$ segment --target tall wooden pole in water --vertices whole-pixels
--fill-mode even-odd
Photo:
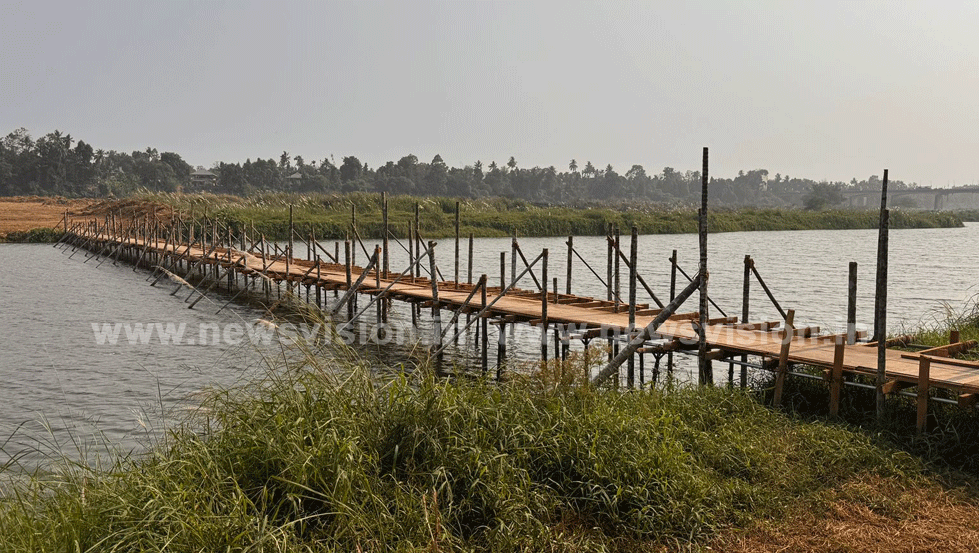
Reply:
[[[636,315],[637,287],[637,268],[638,246],[638,227],[632,226],[631,232],[630,255],[629,280],[629,304],[628,308],[629,322],[629,341],[633,338],[635,329]],[[635,356],[630,356],[628,360],[627,376],[628,380],[628,387],[632,389],[635,385]]]
[[[858,267],[857,262],[849,262],[848,293],[847,324],[847,345],[853,345],[856,341],[856,303]]]
[[[708,285],[709,275],[707,267],[708,199],[708,147],[703,147],[702,197],[699,221],[699,233],[700,261],[699,270],[701,275],[700,284],[700,300],[698,336],[699,340],[699,380],[701,384],[713,384],[713,375],[711,362],[707,357],[706,328],[708,319]]]
[[[888,241],[889,213],[887,209],[887,194],[888,170],[884,169],[881,193],[881,202],[878,247],[875,312],[875,336],[878,351],[876,381],[876,404],[878,421],[883,418],[885,399],[883,388],[886,377],[886,342],[887,338],[886,321]]]
[[[287,259],[293,257],[294,245],[293,238],[294,230],[293,205],[290,204],[289,209],[289,233],[288,244],[289,250],[287,255]]]

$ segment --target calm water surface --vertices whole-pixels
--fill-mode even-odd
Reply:
[[[215,314],[222,300],[217,296],[188,311],[185,291],[171,297],[175,285],[149,287],[147,272],[122,265],[85,263],[82,251],[72,256],[48,245],[0,245],[0,313],[5,324],[0,344],[0,463],[25,450],[73,452],[106,441],[123,451],[138,450],[157,436],[166,422],[195,405],[196,394],[212,386],[226,386],[265,371],[261,349],[224,344],[167,346],[155,339],[143,344],[98,345],[91,324],[122,322],[185,322],[193,335],[201,323],[251,322],[263,315],[259,310],[235,305]],[[845,318],[848,263],[859,263],[858,321],[871,324],[877,236],[876,230],[851,231],[797,231],[712,234],[710,238],[711,296],[730,315],[740,314],[744,254],[749,254],[784,308],[796,308],[798,324],[817,324],[828,330],[839,330]],[[932,323],[944,304],[961,310],[976,293],[979,276],[979,223],[957,229],[893,230],[890,235],[889,330]],[[639,271],[660,298],[668,298],[670,253],[677,248],[681,266],[691,275],[697,271],[697,238],[693,235],[640,236]],[[520,245],[531,260],[545,247],[550,251],[548,271],[563,292],[567,251],[564,238],[521,238]],[[509,251],[510,239],[477,239],[475,246],[473,280],[485,272],[494,286],[500,279],[499,251]],[[604,237],[575,237],[576,248],[604,279],[606,251]],[[578,294],[604,297],[605,289],[576,258],[572,289]],[[773,320],[779,317],[759,286],[753,283],[751,320]],[[443,276],[452,279],[454,241],[441,239],[435,251]],[[518,327],[516,357],[536,355],[536,333]],[[407,266],[407,254],[393,241],[392,271]],[[391,316],[394,322],[410,322],[407,308],[396,307]],[[462,241],[461,279],[467,279],[466,241]],[[627,297],[627,281],[623,271],[622,294]],[[24,458],[28,461],[42,456],[35,451]],[[650,301],[640,286],[639,301]],[[623,249],[628,251],[628,236],[623,236]],[[426,333],[427,316],[418,332]],[[534,286],[527,276],[523,288]]]

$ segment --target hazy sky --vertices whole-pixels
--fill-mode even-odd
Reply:
[[[451,165],[507,160],[512,154],[521,167],[553,165],[565,170],[571,158],[624,172],[634,163],[654,173],[665,167],[698,170],[702,146],[711,147],[711,175],[733,176],[740,169],[762,168],[794,176],[836,180],[880,174],[886,166],[893,178],[940,186],[979,181],[979,2],[818,1],[646,2],[192,2],[176,1],[56,2],[0,0],[0,134],[25,126],[37,137],[58,128],[103,149],[176,151],[193,165],[300,154],[308,161],[354,154],[372,166],[413,153],[426,162],[438,153]]]

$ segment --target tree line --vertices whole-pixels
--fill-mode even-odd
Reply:
[[[653,174],[637,163],[621,173],[610,164],[602,168],[587,160],[582,164],[572,158],[565,169],[554,166],[523,168],[513,156],[504,163],[476,161],[461,167],[449,167],[438,154],[428,163],[411,154],[372,168],[352,155],[342,157],[338,164],[332,155],[308,163],[302,156],[284,152],[276,158],[215,163],[201,178],[190,179],[194,168],[175,152],[159,152],[152,147],[130,153],[103,150],[56,130],[35,140],[21,127],[0,140],[0,195],[126,196],[141,190],[227,193],[241,195],[267,191],[300,192],[383,192],[398,194],[468,197],[502,196],[543,203],[568,204],[609,201],[644,201],[680,204],[697,203],[702,179],[699,171],[681,171],[667,166]],[[778,206],[803,204],[814,210],[841,202],[843,190],[879,190],[880,178],[876,175],[860,181],[830,182],[770,173],[765,169],[741,170],[735,178],[710,178],[712,200],[726,206]],[[888,185],[896,189],[915,185],[894,180]]]

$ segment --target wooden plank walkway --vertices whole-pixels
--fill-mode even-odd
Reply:
[[[174,259],[178,257],[186,262],[229,268],[244,276],[261,274],[274,281],[293,283],[330,290],[347,290],[348,269],[345,265],[321,262],[317,271],[315,262],[298,259],[268,261],[253,252],[217,247],[177,245],[159,239],[147,241],[137,238],[116,238],[110,235],[76,232],[75,241],[87,240],[111,251],[118,246],[153,254],[159,259]],[[629,327],[628,306],[598,299],[549,292],[548,296],[547,319],[549,325],[572,325],[577,332],[604,329],[611,333],[625,333]],[[755,330],[741,329],[725,321],[708,327],[705,337],[709,346],[721,360],[744,354],[762,357],[770,362],[778,359],[782,350],[782,339],[779,330]],[[960,403],[970,404],[979,396],[979,363],[929,355],[931,362],[928,377],[930,387],[943,388],[959,394]],[[430,304],[434,300],[431,280],[406,276],[395,282],[400,274],[390,273],[378,275],[375,268],[356,293],[376,295],[390,286],[384,297],[414,303]],[[498,299],[488,310],[488,316],[515,322],[539,324],[542,318],[542,292],[513,289]],[[788,363],[808,365],[829,371],[834,365],[835,339],[795,336],[789,344]],[[896,390],[905,385],[916,385],[919,379],[920,355],[890,348],[886,353],[887,378]],[[674,314],[656,330],[656,337],[684,350],[697,343],[696,313]],[[868,344],[845,345],[842,372],[859,375],[876,375],[877,349]],[[475,285],[438,282],[438,302],[440,307],[471,312],[480,310],[479,298],[466,300]],[[636,317],[636,328],[641,328],[651,322],[659,310],[640,305]],[[354,266],[349,268],[354,280],[364,272],[362,267]],[[495,295],[501,290],[496,286],[487,290]]]

